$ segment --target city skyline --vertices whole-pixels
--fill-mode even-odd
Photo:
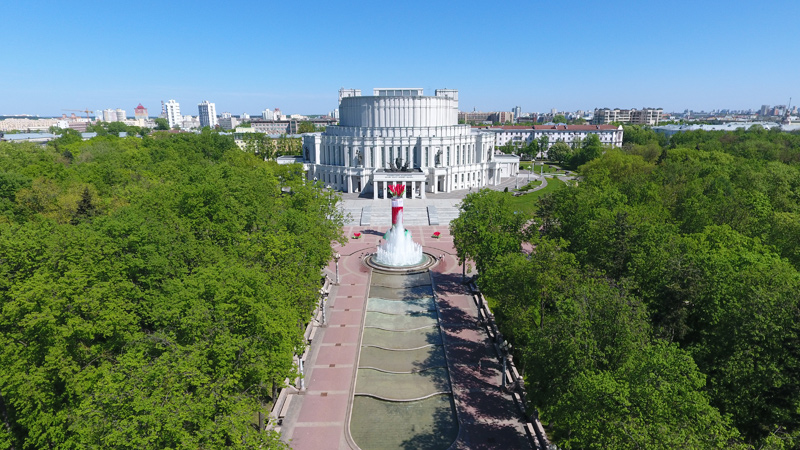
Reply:
[[[498,8],[475,2],[460,3],[458,8],[412,2],[389,6],[367,3],[351,4],[345,11],[334,4],[310,2],[299,11],[290,4],[244,4],[240,8],[223,10],[211,2],[141,2],[134,8],[104,2],[80,11],[60,2],[48,1],[35,10],[16,5],[6,8],[0,38],[6,43],[4,71],[0,71],[0,114],[61,115],[67,109],[121,108],[129,112],[140,103],[158,116],[161,101],[173,99],[184,105],[195,105],[206,99],[217,104],[217,112],[254,113],[277,107],[289,114],[324,114],[336,108],[338,88],[422,87],[427,95],[442,87],[459,89],[461,110],[508,111],[519,104],[524,112],[536,111],[658,107],[668,111],[728,109],[757,110],[762,104],[783,105],[800,101],[800,93],[792,79],[800,65],[792,56],[800,49],[793,18],[800,16],[800,5],[783,0],[755,6],[745,1],[655,4],[620,2],[575,5],[515,3]],[[208,33],[195,33],[198,26],[212,30]]]

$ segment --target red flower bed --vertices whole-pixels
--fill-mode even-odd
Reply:
[[[433,237],[437,239],[440,237],[440,232],[437,231],[433,233]]]
[[[361,233],[359,232],[354,232],[353,235],[353,239],[360,239],[361,235]]]

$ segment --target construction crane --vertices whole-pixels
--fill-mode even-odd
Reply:
[[[63,111],[82,112],[86,114],[87,121],[88,120],[90,120],[89,116],[92,111],[87,109],[83,110],[69,109],[62,109],[62,111]]]

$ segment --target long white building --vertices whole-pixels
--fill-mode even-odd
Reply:
[[[611,125],[536,125],[532,126],[503,126],[479,128],[482,130],[493,133],[495,138],[495,146],[500,147],[511,143],[518,147],[526,146],[533,140],[539,141],[543,137],[547,137],[548,149],[555,143],[560,141],[572,146],[586,139],[589,134],[596,134],[602,144],[615,147],[621,147],[623,142],[623,127]]]
[[[372,96],[361,96],[359,90],[345,89],[340,91],[339,126],[328,126],[325,132],[303,135],[303,159],[309,177],[344,192],[372,193],[373,198],[386,197],[388,184],[406,183],[408,197],[424,197],[426,193],[448,192],[497,184],[505,177],[518,174],[519,158],[513,155],[496,155],[494,137],[491,133],[458,124],[458,91],[451,89],[437,89],[434,96],[424,96],[422,88],[375,88]]]

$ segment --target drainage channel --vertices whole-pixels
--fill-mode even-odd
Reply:
[[[350,423],[350,433],[356,444],[363,450],[386,449],[446,449],[458,438],[458,424],[439,322],[430,275],[427,270],[414,273],[393,273],[373,270],[364,324]]]

